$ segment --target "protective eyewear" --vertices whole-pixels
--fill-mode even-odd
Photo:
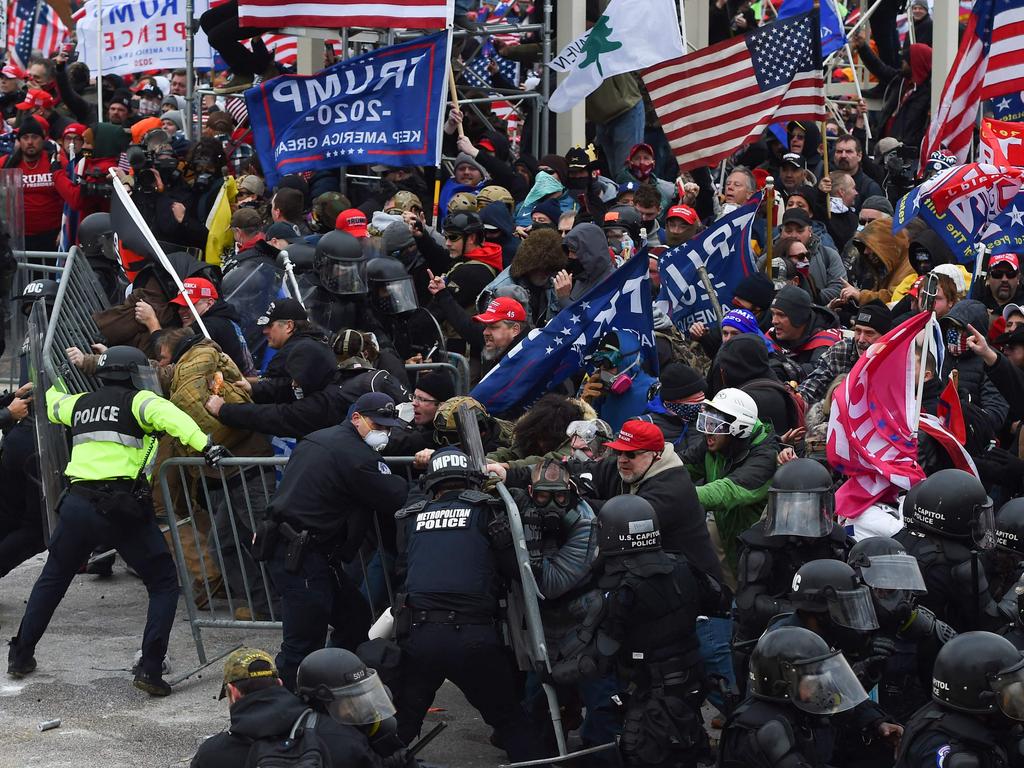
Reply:
[[[435,404],[435,405],[439,403],[439,401],[435,399],[422,397],[418,395],[413,395],[412,400],[413,403],[424,405]]]
[[[993,676],[989,681],[990,689],[994,692],[999,710],[1009,718],[1020,721],[1024,720],[1024,658],[1017,664]]]
[[[534,503],[539,506],[546,506],[552,503],[556,506],[563,509],[567,508],[571,499],[571,494],[568,490],[562,491],[535,490],[531,497]]]
[[[696,425],[696,430],[702,434],[711,435],[724,435],[730,433],[730,426],[733,419],[717,411],[705,407],[698,413]]]
[[[445,232],[444,235],[445,240],[451,242],[457,242],[463,239],[463,234],[459,233]]]

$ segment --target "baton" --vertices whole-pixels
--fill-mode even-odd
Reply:
[[[416,743],[407,750],[407,754],[411,756],[415,755],[428,745],[434,739],[447,727],[447,722],[439,722],[425,735],[419,739]]]

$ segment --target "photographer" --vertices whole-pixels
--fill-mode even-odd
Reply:
[[[62,167],[54,171],[55,182],[63,200],[83,218],[93,213],[109,211],[113,191],[109,175],[109,168],[117,166],[119,157],[128,148],[128,137],[120,127],[109,123],[99,123],[86,130],[80,158],[76,158],[73,170]]]

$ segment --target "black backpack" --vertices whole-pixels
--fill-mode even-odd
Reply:
[[[306,709],[296,720],[287,737],[257,740],[251,745],[245,764],[246,768],[332,768],[333,764],[328,750],[315,729],[318,716],[312,709]]]

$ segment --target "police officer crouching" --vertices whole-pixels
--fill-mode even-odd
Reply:
[[[939,652],[933,669],[932,702],[919,709],[907,724],[896,765],[900,768],[1001,768],[1021,765],[1024,743],[1020,721],[1024,720],[1024,656],[1006,639],[989,632],[975,631],[962,634],[948,641]]]
[[[345,422],[311,433],[297,444],[268,510],[268,521],[258,528],[253,552],[255,558],[267,560],[275,584],[281,595],[283,631],[282,645],[276,661],[286,686],[294,690],[296,669],[307,655],[324,647],[329,624],[332,628],[330,645],[353,649],[366,639],[371,620],[369,605],[342,567],[354,558],[373,525],[373,514],[391,516],[407,499],[408,485],[405,479],[391,474],[379,453],[386,447],[391,429],[406,425],[398,416],[394,401],[387,394],[370,392],[358,397]]]
[[[147,472],[157,444],[157,433],[165,433],[197,451],[202,451],[209,465],[215,466],[225,455],[187,414],[151,390],[160,388],[146,355],[134,347],[114,346],[98,358],[97,375],[106,385],[95,393],[68,395],[51,388],[45,396],[48,419],[71,427],[72,451],[65,473],[72,484],[58,505],[59,519],[50,541],[48,559],[31,593],[17,636],[10,641],[8,674],[18,679],[36,670],[34,649],[82,562],[99,542],[110,543],[144,582],[150,599],[140,661],[133,684],[153,696],[167,696],[172,688],[160,677],[178,599],[177,571],[154,516]]]
[[[436,693],[446,678],[455,684],[496,733],[513,762],[544,757],[541,741],[528,719],[517,695],[516,672],[498,632],[499,598],[504,590],[495,551],[510,536],[501,503],[478,490],[484,476],[470,469],[469,457],[457,448],[442,448],[433,454],[422,485],[431,499],[406,506],[396,514],[398,529],[398,575],[404,578],[404,593],[399,595],[396,616],[397,640],[402,653],[399,681],[395,687],[399,738],[408,743],[416,737]]]

